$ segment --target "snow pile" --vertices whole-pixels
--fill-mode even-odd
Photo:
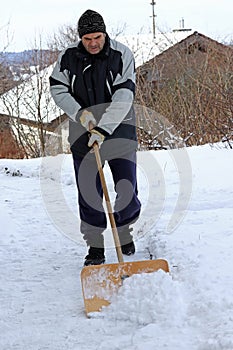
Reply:
[[[160,269],[159,271],[151,273],[136,274],[124,280],[123,286],[119,289],[118,293],[112,301],[111,305],[103,311],[103,315],[108,319],[115,320],[129,321],[138,325],[147,325],[151,323],[156,323],[163,327],[166,323],[166,326],[177,324],[182,325],[186,310],[186,306],[183,297],[181,286],[178,282],[172,280],[171,276]]]
[[[4,173],[9,176],[19,176],[28,177],[26,178],[34,177],[38,177],[41,163],[41,159],[37,158],[38,159],[31,159],[26,161],[22,159],[12,160],[14,159],[1,159],[0,162],[0,174]]]

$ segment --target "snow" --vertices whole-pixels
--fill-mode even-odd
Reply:
[[[163,350],[233,350],[233,277],[232,272],[233,252],[233,190],[232,175],[233,151],[220,145],[186,148],[185,153],[174,154],[169,151],[138,152],[139,195],[143,204],[141,219],[134,229],[135,241],[138,252],[134,259],[148,259],[148,250],[153,257],[168,259],[171,273],[159,271],[153,273],[136,275],[127,278],[110,305],[88,319],[85,314],[81,288],[80,275],[86,248],[79,231],[79,223],[75,183],[71,155],[60,155],[43,159],[20,160],[0,159],[1,198],[0,285],[0,350],[64,350],[98,350],[120,349],[131,350],[158,349]],[[111,243],[111,239],[107,239],[106,257],[108,263],[116,262],[116,255]],[[110,193],[113,197],[111,177],[107,166],[105,172]],[[174,210],[185,210],[173,223]],[[180,156],[186,162],[183,168]],[[106,235],[112,234],[107,230]]]

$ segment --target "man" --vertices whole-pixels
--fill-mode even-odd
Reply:
[[[111,171],[115,187],[116,197],[114,208],[114,215],[118,231],[123,254],[130,255],[135,253],[135,247],[131,231],[130,225],[136,221],[140,213],[141,204],[138,198],[136,172],[136,158],[137,140],[133,104],[135,89],[135,67],[133,55],[129,48],[118,42],[109,38],[103,18],[99,13],[88,9],[80,18],[78,22],[78,30],[80,41],[71,45],[61,52],[50,79],[51,93],[56,103],[69,117],[69,139],[73,159],[78,192],[78,199],[81,224],[80,228],[89,249],[88,254],[85,259],[84,265],[90,265],[101,264],[105,262],[105,254],[103,233],[107,226],[106,216],[103,206],[103,193],[92,147],[96,141],[99,146],[103,165],[107,161]]]

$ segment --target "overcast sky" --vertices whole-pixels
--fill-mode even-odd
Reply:
[[[6,35],[5,29],[8,22],[10,23],[8,27],[11,37],[13,36],[13,41],[6,51],[19,51],[33,48],[35,38],[41,37],[46,42],[48,35],[56,32],[59,26],[67,24],[76,24],[79,17],[87,8],[92,9],[101,13],[105,20],[108,32],[114,31],[115,28],[127,25],[126,34],[138,33],[142,29],[146,32],[152,31],[152,7],[150,4],[153,0],[114,0],[43,0],[38,1],[26,0],[5,0],[0,13],[0,49],[1,51],[5,43]],[[232,18],[233,10],[233,0],[197,0],[193,1],[181,0],[155,0],[156,25],[161,31],[166,31],[179,28],[181,19],[184,18],[185,27],[192,29],[218,40],[224,40],[233,37],[233,22]]]

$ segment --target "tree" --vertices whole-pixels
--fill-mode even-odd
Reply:
[[[10,32],[10,22],[9,22],[1,27],[0,28],[0,40],[1,44],[0,51],[0,95],[5,92],[11,89],[15,84],[14,78],[9,66],[7,63],[6,57],[4,53],[7,49],[12,39],[12,35]]]

